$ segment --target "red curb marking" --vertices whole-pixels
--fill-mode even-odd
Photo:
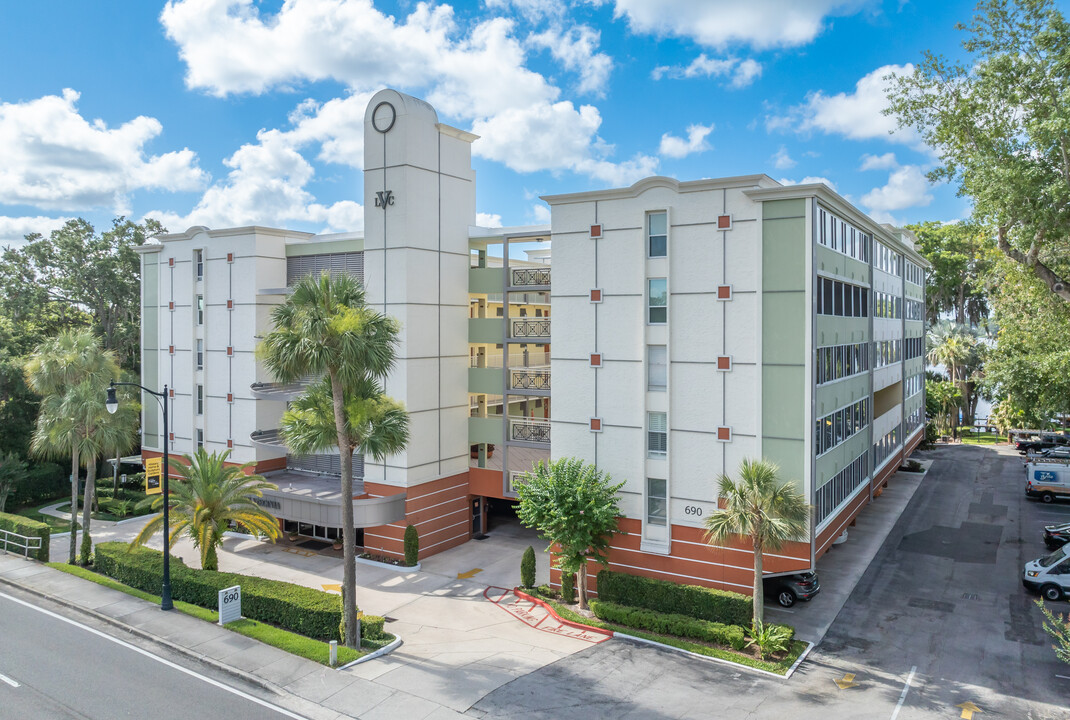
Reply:
[[[587,626],[562,619],[547,604],[520,591],[504,589],[503,594],[496,600],[492,599],[488,593],[491,589],[500,590],[504,588],[492,587],[487,588],[484,592],[484,597],[514,617],[529,626],[540,631],[582,640],[595,644],[603,642],[613,637],[613,632]],[[518,599],[532,602],[531,609],[521,608],[518,603],[506,604],[502,602],[508,595],[512,595]],[[550,615],[559,623],[556,627],[541,625]],[[546,612],[542,617],[538,617],[532,612],[536,606],[542,607]],[[591,636],[588,631],[597,634]]]
[[[562,618],[554,611],[553,607],[541,600],[531,596],[518,589],[514,589],[513,593],[519,597],[529,600],[540,605],[559,622],[563,625],[569,626],[584,631],[588,631],[612,637],[614,636],[614,631],[585,625]]]

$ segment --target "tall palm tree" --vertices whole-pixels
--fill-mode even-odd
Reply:
[[[926,340],[927,348],[927,361],[948,367],[949,380],[956,384],[964,378],[963,368],[968,363],[977,343],[977,334],[971,327],[947,321],[942,321],[931,327],[928,332]]]
[[[37,426],[31,440],[31,449],[38,455],[61,456],[73,451],[87,469],[82,512],[82,538],[79,561],[87,565],[92,545],[90,532],[91,514],[93,508],[97,467],[101,457],[117,449],[125,451],[135,443],[139,414],[134,403],[125,403],[115,415],[107,412],[100,386],[95,380],[89,379],[69,388],[63,395],[48,395],[41,404]],[[72,522],[77,513],[77,496],[73,495],[71,504]]]
[[[745,458],[740,465],[738,483],[722,473],[718,478],[718,493],[725,506],[706,519],[706,541],[710,544],[720,544],[738,535],[750,537],[754,558],[753,614],[752,622],[755,626],[763,620],[764,609],[763,586],[763,551],[780,549],[785,542],[805,540],[811,507],[791,483],[780,483],[778,466],[770,461]]]
[[[263,362],[279,383],[289,383],[311,374],[324,376],[323,386],[309,389],[307,404],[295,403],[295,410],[311,417],[333,418],[333,434],[290,427],[287,443],[298,452],[337,446],[340,456],[344,556],[343,609],[346,643],[352,647],[360,646],[356,631],[355,533],[352,503],[353,491],[352,453],[358,446],[379,459],[402,449],[408,441],[407,418],[404,433],[398,432],[399,416],[382,408],[386,397],[370,390],[384,380],[394,364],[399,328],[397,321],[367,307],[361,283],[349,275],[332,276],[325,272],[318,276],[309,275],[297,282],[288,298],[271,313],[275,329],[266,337],[259,351]],[[395,429],[387,434],[385,425],[380,446],[374,445],[375,428],[388,419]]]
[[[63,420],[60,404],[63,396],[73,388],[83,383],[95,384],[99,396],[111,380],[119,376],[119,367],[114,353],[104,349],[92,330],[65,331],[39,345],[27,361],[24,368],[28,385],[37,393],[45,397],[38,419],[31,451],[47,454],[54,453],[57,447],[64,446],[63,454],[70,453],[72,486],[71,523],[69,562],[75,564],[77,549],[77,519],[78,480],[83,436],[69,428],[70,435],[65,441],[61,437],[62,433],[59,428],[49,427]],[[53,412],[45,414],[45,405],[51,401]]]
[[[171,527],[167,545],[171,548],[182,534],[186,534],[200,551],[201,567],[206,570],[218,570],[217,548],[222,544],[224,533],[232,521],[275,540],[281,535],[277,519],[254,501],[261,496],[264,489],[277,489],[260,475],[250,474],[254,463],[238,466],[225,464],[230,451],[209,454],[201,447],[192,455],[185,455],[183,461],[172,458],[170,465],[171,474],[169,520]],[[141,546],[163,528],[163,512],[154,516],[131,543],[132,547]],[[155,509],[161,509],[164,499],[161,494],[141,502]]]

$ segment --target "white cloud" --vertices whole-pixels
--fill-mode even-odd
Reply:
[[[502,227],[502,216],[498,214],[476,213],[476,225],[481,227],[496,228]]]
[[[566,31],[552,29],[530,36],[529,41],[533,46],[549,50],[554,58],[558,60],[566,70],[579,72],[580,80],[576,88],[577,92],[603,96],[613,65],[612,59],[604,53],[597,52],[600,41],[600,33],[586,25],[577,25]]]
[[[778,169],[789,169],[795,166],[797,162],[791,158],[785,146],[782,145],[772,157],[774,167]]]
[[[14,217],[0,216],[0,247],[22,245],[25,241],[25,236],[32,233],[37,233],[46,237],[54,230],[58,229],[72,218],[62,217],[55,218],[42,216],[28,217]]]
[[[626,17],[632,31],[663,36],[675,36],[689,38],[706,47],[722,48],[731,44],[748,45],[757,49],[800,46],[809,43],[823,30],[826,16],[851,14],[866,3],[862,0],[762,0],[755,2],[740,2],[734,0],[615,0],[615,17]]]
[[[196,154],[187,149],[156,155],[148,155],[145,146],[162,132],[162,125],[155,118],[140,116],[111,129],[101,120],[86,121],[77,110],[78,92],[66,88],[61,96],[50,95],[24,102],[0,104],[0,147],[5,148],[0,168],[0,204],[24,205],[53,210],[84,210],[94,208],[107,208],[119,214],[128,214],[128,193],[140,189],[187,191],[202,188],[208,176],[197,166]]]
[[[544,203],[537,203],[532,206],[532,214],[535,220],[536,224],[549,224],[551,221],[551,211],[548,205]]]
[[[488,9],[501,10],[513,9],[522,16],[531,21],[536,21],[546,18],[562,17],[566,11],[566,5],[560,0],[485,0],[484,4]]]
[[[828,186],[834,191],[838,192],[836,184],[828,178],[820,176],[806,176],[799,180],[794,180],[786,178],[782,178],[778,181],[783,185],[809,184],[822,183]]]
[[[917,166],[907,165],[893,170],[887,182],[883,187],[875,188],[861,197],[861,202],[871,213],[886,212],[914,207],[928,206],[934,198],[929,192],[929,181]]]
[[[855,140],[882,139],[916,145],[919,140],[913,130],[898,130],[896,120],[882,112],[888,105],[886,90],[890,82],[885,80],[885,76],[909,74],[914,71],[910,63],[903,65],[888,65],[880,67],[861,78],[856,84],[853,92],[828,95],[819,90],[810,93],[804,103],[791,109],[787,115],[766,117],[767,129],[803,132],[818,130],[827,134],[837,134]]]
[[[667,133],[662,135],[659,151],[660,155],[678,159],[683,158],[691,154],[702,152],[711,149],[706,140],[707,136],[715,129],[713,124],[706,126],[694,124],[687,128],[688,136],[686,140]]]
[[[296,147],[316,142],[321,146],[317,158],[323,161],[363,169],[364,151],[363,121],[365,109],[373,93],[355,93],[342,98],[335,98],[321,104],[311,99],[307,99],[298,105],[288,118],[295,128],[286,133]]]
[[[861,159],[860,171],[874,170],[891,169],[899,166],[894,153],[889,152],[878,156],[869,154],[864,154]]]
[[[756,61],[749,59],[741,61],[737,58],[731,57],[722,59],[709,57],[703,52],[686,66],[658,66],[651,72],[653,79],[659,80],[663,77],[690,79],[704,77],[723,77],[729,79],[729,86],[737,89],[748,86],[762,74],[762,65]]]
[[[462,31],[450,6],[418,3],[409,15],[400,19],[383,14],[368,0],[287,0],[276,13],[262,13],[252,0],[169,0],[160,16],[166,35],[176,44],[187,67],[186,86],[218,96],[291,88],[302,83],[332,80],[346,85],[357,97],[387,85],[418,92],[442,114],[469,123],[482,138],[473,151],[522,172],[566,169],[599,179],[630,177],[653,160],[641,155],[616,167],[607,157],[611,149],[596,134],[601,121],[597,109],[561,100],[561,90],[540,74],[527,68],[526,45],[515,36],[517,21],[502,16],[485,19]],[[596,92],[603,86],[613,61],[597,51],[598,32],[581,26],[560,34],[564,42],[550,50],[563,67],[580,73],[579,90]],[[487,7],[557,17],[559,3],[542,0],[490,0]],[[346,144],[341,133],[334,146],[342,157],[352,157],[360,140]],[[551,133],[566,131],[564,157],[550,149],[559,139]],[[513,146],[518,138],[536,148],[534,154]]]

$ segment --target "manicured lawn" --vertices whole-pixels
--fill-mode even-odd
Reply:
[[[243,619],[225,625],[227,629],[299,656],[327,665],[329,661],[329,645],[255,620]],[[60,563],[47,563],[50,567],[154,603],[159,605],[161,597],[132,588],[84,567]],[[367,650],[362,652],[340,645],[338,649],[338,665],[343,665],[388,644],[393,638],[384,641],[372,643],[366,641],[362,644]],[[218,615],[216,611],[179,601],[174,601],[175,609],[192,616],[213,623],[218,622]]]
[[[54,504],[58,500],[52,500],[36,507],[26,507],[20,508],[10,511],[14,514],[43,523],[49,526],[51,533],[61,533],[70,531],[70,521],[43,514],[39,512],[40,508]],[[80,521],[77,526],[80,528]]]
[[[793,642],[791,650],[780,660],[760,660],[752,656],[688,639],[652,633],[625,626],[605,622],[595,617],[588,618],[575,612],[556,599],[535,591],[534,594],[549,603],[561,618],[583,624],[650,640],[698,654],[716,658],[782,675],[786,674],[799,656],[807,648],[807,643],[797,640]]]
[[[1007,436],[990,433],[981,433],[971,432],[971,428],[967,427],[959,429],[959,437],[963,444],[988,445],[999,444],[1007,444]]]

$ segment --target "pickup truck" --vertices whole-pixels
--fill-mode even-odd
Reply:
[[[1070,437],[1062,435],[1051,435],[1040,438],[1020,439],[1015,442],[1015,448],[1020,454],[1024,454],[1053,448],[1070,446]]]

